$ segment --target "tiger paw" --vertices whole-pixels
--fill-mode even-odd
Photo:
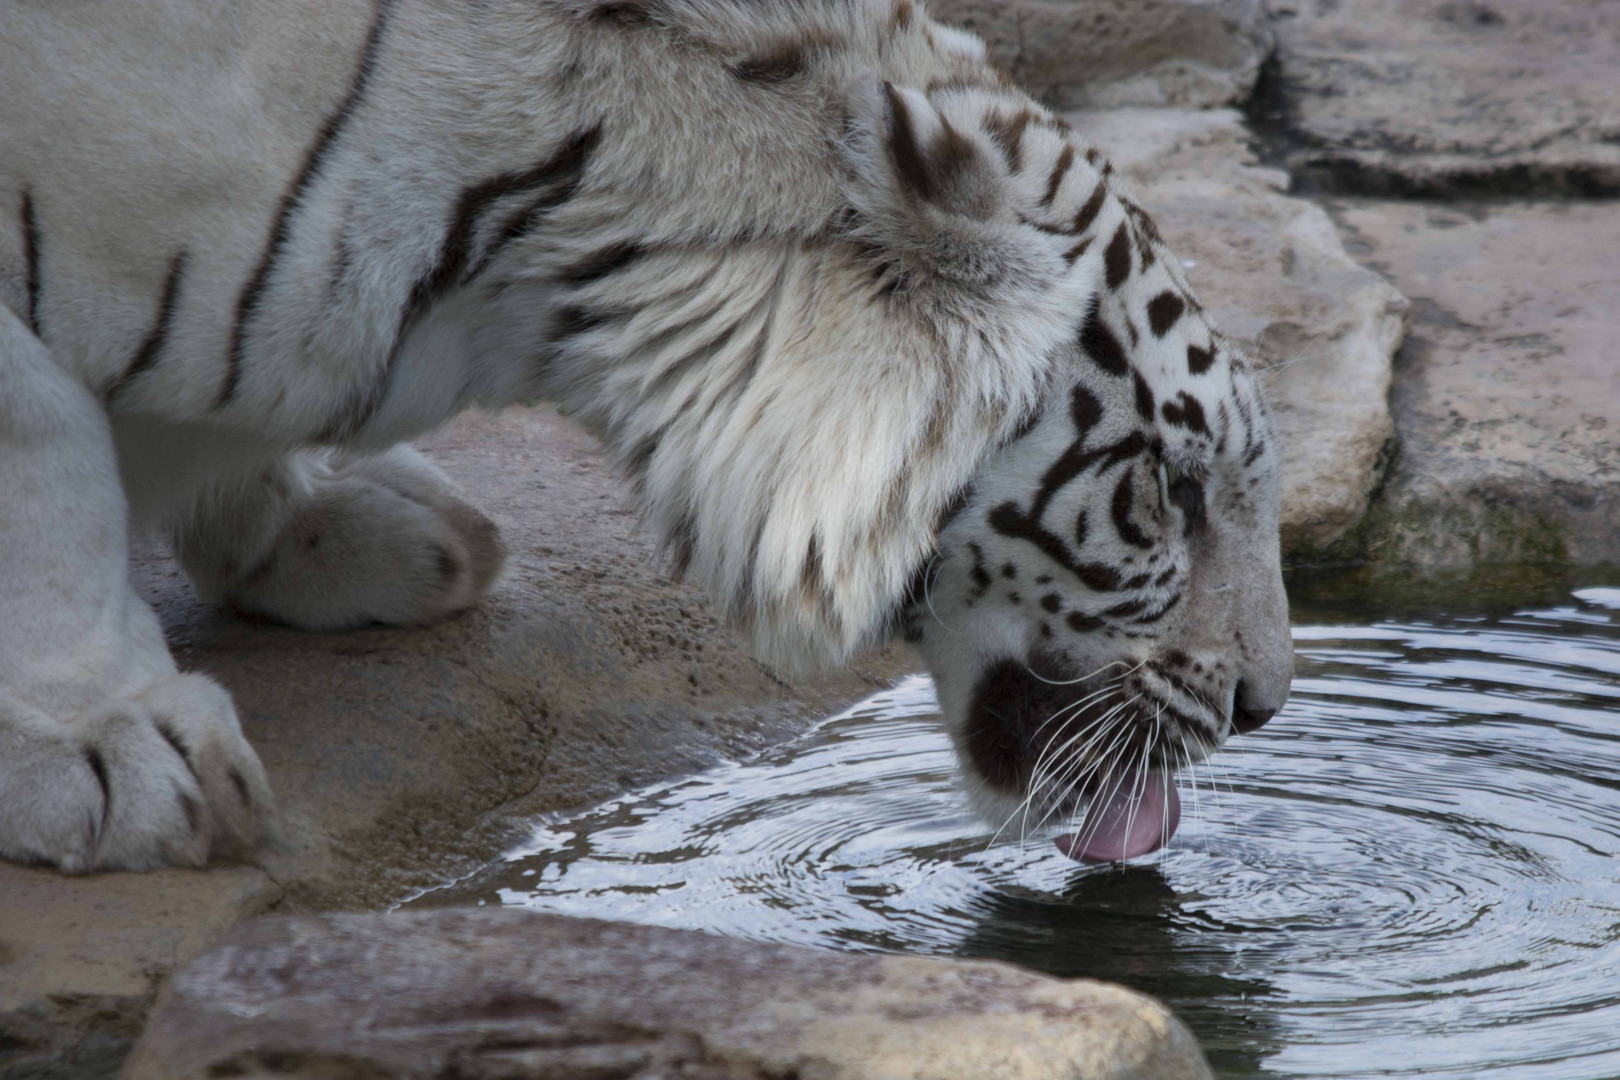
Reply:
[[[0,733],[7,743],[0,800],[0,857],[53,864],[65,871],[146,870],[168,865],[203,867],[213,856],[244,857],[273,835],[274,805],[261,763],[242,735],[230,696],[209,678],[178,674],[158,681],[137,694],[104,704],[69,724],[60,724],[8,702]]]
[[[257,555],[251,567],[219,590],[236,609],[311,630],[339,630],[368,624],[421,625],[438,621],[475,604],[487,590],[502,566],[506,552],[494,523],[462,499],[439,470],[413,449],[399,446],[383,454],[357,457],[339,455],[302,462],[294,505],[266,551]]]

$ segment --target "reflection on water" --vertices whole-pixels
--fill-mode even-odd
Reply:
[[[965,809],[927,679],[910,679],[769,754],[544,823],[526,848],[474,879],[418,900],[418,904],[487,902],[709,930],[742,937],[839,947],[1002,958],[1060,975],[1111,979],[1163,997],[1192,1026],[1221,1076],[1609,1079],[1620,1073],[1620,589],[1589,589],[1552,608],[1493,617],[1369,621],[1312,609],[1294,632],[1300,659],[1293,700],[1262,732],[1235,740],[1217,762],[1182,780],[1184,826],[1168,848],[1125,867],[1081,867],[1058,856],[1046,837],[1000,839]]]

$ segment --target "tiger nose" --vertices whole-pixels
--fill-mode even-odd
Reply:
[[[1244,681],[1240,679],[1234,694],[1231,721],[1235,733],[1246,734],[1257,730],[1276,714],[1277,709],[1265,707],[1254,701],[1250,686]]]

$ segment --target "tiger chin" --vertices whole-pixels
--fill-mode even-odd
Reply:
[[[649,525],[761,660],[789,672],[834,664],[895,633],[915,642],[933,673],[969,791],[994,824],[1065,829],[1058,846],[1076,859],[1126,858],[1163,844],[1175,827],[1173,772],[1268,718],[1286,699],[1292,666],[1278,556],[1277,444],[1250,365],[1210,324],[1154,227],[1095,148],[988,65],[977,39],[934,22],[913,0],[817,0],[772,6],[723,0],[274,0],[232,7],[137,0],[112,6],[6,5],[0,23],[0,856],[78,871],[185,864],[254,851],[276,820],[272,794],[227,693],[205,676],[178,672],[152,611],[128,586],[129,531],[163,531],[204,597],[309,630],[433,622],[477,603],[500,570],[506,541],[408,441],[463,409],[550,398],[585,420],[620,457]]]

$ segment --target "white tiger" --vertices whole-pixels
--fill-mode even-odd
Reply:
[[[203,595],[308,629],[434,621],[475,603],[501,568],[503,544],[439,471],[403,443],[461,409],[542,397],[564,403],[603,434],[635,480],[646,518],[760,657],[786,669],[835,663],[897,629],[917,642],[935,675],[968,782],[988,814],[1023,827],[1092,810],[1060,847],[1078,858],[1121,858],[1161,845],[1175,826],[1171,771],[1268,717],[1287,697],[1292,662],[1278,560],[1276,446],[1248,363],[1211,329],[1142,210],[1121,194],[1099,154],[987,65],[977,40],[932,22],[914,0],[88,0],[14,0],[0,7],[0,855],[77,870],[192,864],[253,847],[273,821],[271,794],[226,693],[204,676],[177,673],[154,616],[127,584],[127,529],[164,528]]]

